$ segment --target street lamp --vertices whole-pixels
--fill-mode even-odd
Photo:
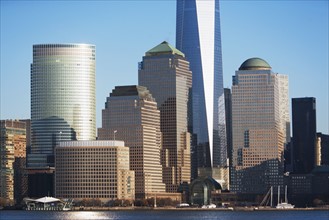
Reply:
[[[61,142],[61,135],[62,135],[62,131],[60,131],[58,132],[59,135],[58,136],[60,137],[58,138],[57,140],[58,143],[57,143],[59,145],[60,142]],[[59,140],[58,139],[59,139]]]
[[[115,135],[117,132],[117,130],[114,130],[113,135],[114,133],[114,142],[115,140]]]

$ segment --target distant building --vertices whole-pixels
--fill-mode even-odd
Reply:
[[[33,45],[33,61],[31,65],[31,153],[28,157],[28,168],[54,167],[54,148],[60,141],[75,140],[93,140],[96,138],[95,71],[95,46],[87,44],[41,44],[37,45]]]
[[[25,122],[14,120],[0,120],[1,127],[0,136],[0,169],[0,197],[8,200],[8,205],[19,204],[26,195],[27,197],[27,176],[25,171],[26,165],[26,126]]]
[[[233,156],[232,137],[232,97],[231,90],[228,88],[224,88],[225,105],[225,109],[226,127],[227,147],[227,153],[229,161],[229,167],[232,167]]]
[[[316,166],[310,173],[304,174],[297,174],[291,173],[285,177],[285,183],[288,187],[288,198],[289,202],[290,202],[298,207],[312,206],[317,205],[322,205],[313,203],[317,200],[323,204],[328,204],[329,200],[329,166]]]
[[[292,118],[293,140],[293,172],[297,174],[303,174],[310,173],[314,169],[315,165],[315,156],[317,135],[316,132],[316,99],[312,97],[308,98],[292,98]]]
[[[105,104],[105,109],[102,110],[102,127],[98,129],[99,140],[123,140],[130,151],[130,170],[135,171],[135,194],[136,198],[145,198],[147,194],[158,192],[165,192],[165,184],[163,183],[162,168],[160,161],[160,153],[162,149],[161,141],[160,122],[160,112],[157,107],[157,104],[149,91],[145,87],[139,86],[117,86],[112,91]]]
[[[189,63],[185,58],[184,54],[164,41],[160,44],[146,52],[140,65],[138,79],[139,85],[144,86],[149,90],[155,100],[160,111],[160,126],[162,134],[162,147],[161,156],[163,171],[163,179],[166,186],[166,191],[174,193],[183,182],[189,183],[191,178],[191,161],[190,157],[191,153],[190,148],[191,137],[188,131],[188,121],[189,109],[192,81],[192,74],[189,68]]]
[[[59,143],[55,150],[55,196],[62,198],[71,198],[76,200],[89,199],[99,199],[105,202],[110,200],[121,199],[134,200],[135,180],[134,171],[129,170],[129,148],[125,146],[123,141],[98,141],[67,141]]]
[[[324,134],[320,133],[317,133],[317,136],[320,143],[320,153],[321,157],[320,161],[321,165],[325,165],[329,166],[329,135]]]
[[[288,77],[284,75],[273,73],[270,66],[265,60],[258,58],[251,58],[242,63],[239,69],[233,77],[232,96],[232,108],[233,150],[232,156],[231,189],[233,192],[254,194],[262,194],[267,191],[272,186],[283,185],[283,151],[288,139],[287,134],[289,134],[289,125]]]

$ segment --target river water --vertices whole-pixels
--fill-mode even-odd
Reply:
[[[71,220],[89,219],[94,220],[104,219],[117,220],[206,220],[258,220],[313,220],[329,220],[329,210],[321,211],[246,211],[217,211],[213,210],[209,211],[201,210],[202,211],[194,210],[187,211],[179,210],[172,210],[168,211],[158,210],[129,210],[125,211],[49,211],[0,211],[0,219],[5,220],[60,220],[64,219]]]

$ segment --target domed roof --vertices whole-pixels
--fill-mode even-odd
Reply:
[[[240,67],[239,70],[271,70],[271,66],[264,60],[260,58],[250,58],[243,62]]]

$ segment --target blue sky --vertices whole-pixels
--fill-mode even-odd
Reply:
[[[114,87],[118,85],[130,85],[137,84],[137,67],[145,52],[165,40],[175,46],[175,24],[176,4],[175,0],[151,1],[36,1],[1,1],[1,119],[15,119],[30,118],[30,64],[32,60],[32,45],[46,43],[90,43],[96,45],[96,79],[97,127],[101,127],[101,114],[106,98]],[[243,61],[252,57],[259,57],[265,59],[272,67],[272,71],[289,75],[289,98],[300,97],[316,97],[317,105],[317,131],[328,134],[328,86],[329,82],[328,75],[329,70],[328,21],[328,1],[233,1],[223,0],[221,4],[221,21],[224,79],[224,86],[230,88],[232,84],[231,79]]]

